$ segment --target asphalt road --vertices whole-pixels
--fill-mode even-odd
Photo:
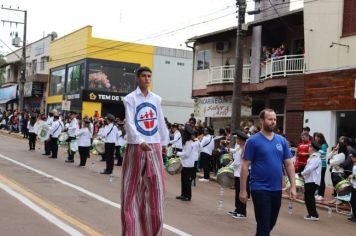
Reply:
[[[38,236],[47,235],[120,235],[121,230],[120,215],[120,180],[121,168],[115,166],[114,175],[111,182],[108,177],[99,174],[104,168],[104,163],[99,161],[99,156],[93,156],[89,159],[85,168],[76,167],[79,157],[76,153],[76,163],[65,163],[65,149],[60,147],[59,159],[51,159],[41,155],[43,151],[43,145],[38,143],[35,151],[28,151],[28,145],[26,140],[0,133],[0,235],[34,235]],[[193,197],[191,202],[182,202],[174,198],[180,194],[180,175],[174,176],[167,175],[167,191],[165,205],[165,216],[164,235],[254,235],[256,225],[254,217],[252,201],[248,201],[247,219],[233,219],[225,213],[234,208],[234,190],[225,189],[223,198],[224,202],[223,210],[217,208],[219,198],[220,188],[215,182],[205,183],[198,183],[193,190]],[[287,201],[284,199],[277,224],[271,235],[287,236],[291,235],[323,235],[355,235],[356,224],[349,223],[346,216],[334,213],[329,217],[326,210],[318,209],[320,216],[320,222],[308,222],[302,219],[306,211],[304,204],[294,203],[294,212],[290,216],[287,211]]]

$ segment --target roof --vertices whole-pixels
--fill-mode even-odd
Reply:
[[[254,21],[248,23],[247,26],[250,27],[274,20],[275,20],[281,17],[284,17],[303,12],[303,9],[298,9],[296,10],[287,12],[283,14],[282,13],[277,16],[269,17],[271,18],[262,19]],[[237,26],[232,26],[234,27],[231,27],[216,31],[201,35],[192,37],[186,41],[187,43],[192,42],[194,42],[201,39],[216,35],[224,33],[238,29],[237,28]]]

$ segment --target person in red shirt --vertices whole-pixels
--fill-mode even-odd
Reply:
[[[303,171],[308,159],[309,155],[309,146],[311,143],[311,141],[308,132],[304,131],[301,134],[301,142],[298,144],[296,156],[296,161],[294,165],[296,174],[297,173],[301,173]]]

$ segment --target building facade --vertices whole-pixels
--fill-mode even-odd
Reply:
[[[47,104],[47,111],[55,108],[60,111],[65,110],[75,111],[84,115],[93,116],[96,112],[100,115],[111,113],[124,119],[124,108],[122,100],[124,96],[136,89],[135,70],[141,66],[147,66],[153,69],[152,89],[163,97],[163,109],[168,109],[169,105],[174,106],[174,113],[167,115],[178,116],[184,114],[188,117],[190,111],[185,110],[186,104],[179,106],[181,92],[173,88],[170,93],[165,93],[168,86],[173,85],[175,80],[180,78],[184,81],[190,81],[189,72],[191,72],[191,57],[188,52],[181,50],[171,50],[147,45],[116,41],[92,37],[92,26],[87,26],[52,42],[50,48],[50,71]],[[189,98],[190,85],[183,84],[182,94]],[[187,66],[181,67],[177,64],[173,67],[165,61],[181,61]]]

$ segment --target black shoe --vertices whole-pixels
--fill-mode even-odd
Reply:
[[[235,211],[229,211],[227,214],[231,216],[236,215],[238,213]]]
[[[356,222],[356,217],[349,217],[351,218],[348,218],[346,219],[352,222]]]
[[[101,159],[100,161],[105,162],[106,160],[105,159]]]
[[[186,197],[182,196],[177,196],[176,199],[182,200],[182,199]]]
[[[109,172],[105,170],[101,172],[100,173],[100,174],[104,174],[109,175],[112,173],[110,172]]]
[[[65,160],[66,163],[74,163],[74,160],[67,160],[69,159]]]
[[[41,155],[48,155],[46,156],[52,155],[48,153],[44,153]]]
[[[185,197],[184,197],[180,200],[185,201],[191,201],[191,198]]]

